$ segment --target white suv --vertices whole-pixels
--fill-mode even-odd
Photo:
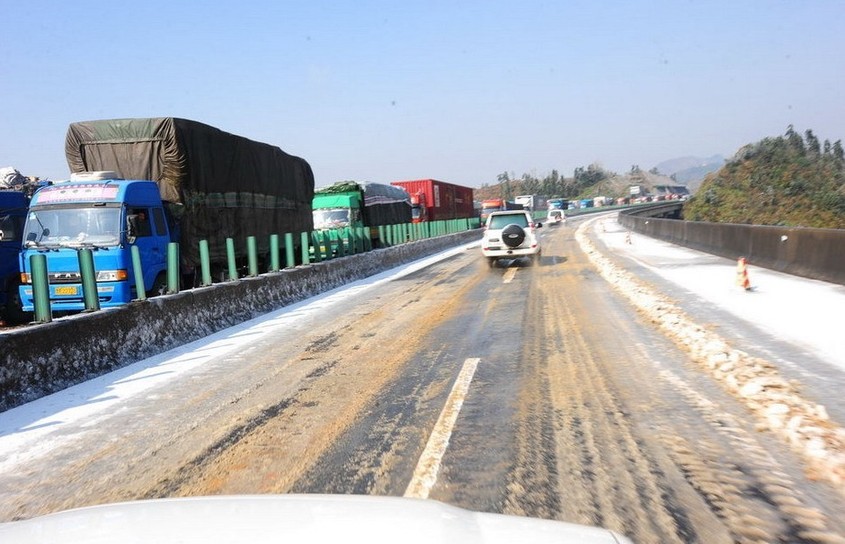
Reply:
[[[498,259],[503,258],[513,259],[524,257],[529,257],[533,264],[540,264],[541,250],[539,238],[535,229],[542,227],[541,223],[535,223],[528,211],[511,210],[492,212],[487,219],[481,245],[481,250],[484,257],[488,259],[489,266],[493,267]]]

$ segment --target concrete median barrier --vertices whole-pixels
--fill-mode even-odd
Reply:
[[[842,250],[845,245],[845,230],[695,222],[665,218],[681,209],[682,203],[636,207],[619,213],[619,222],[628,229],[665,241],[732,259],[743,257],[751,264],[799,276],[845,285],[845,254]]]

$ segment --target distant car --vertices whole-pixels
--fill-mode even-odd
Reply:
[[[565,212],[561,209],[553,209],[548,211],[547,218],[547,225],[559,225],[565,222]]]
[[[482,254],[488,261],[489,266],[493,267],[499,259],[513,259],[526,257],[531,259],[532,264],[539,264],[541,256],[540,240],[535,230],[543,225],[533,221],[530,212],[522,210],[492,212],[487,219],[481,245]]]

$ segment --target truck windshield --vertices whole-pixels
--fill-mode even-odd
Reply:
[[[315,230],[342,228],[349,226],[350,222],[349,209],[343,208],[337,209],[329,209],[313,210],[313,221]]]
[[[116,207],[57,208],[37,208],[29,212],[24,230],[24,238],[26,246],[61,246],[74,247],[83,245],[111,246],[118,245],[120,241],[121,225],[120,219],[121,209]]]

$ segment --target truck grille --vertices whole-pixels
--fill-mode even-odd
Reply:
[[[77,272],[64,272],[62,273],[53,273],[49,274],[48,280],[50,284],[80,283],[81,279],[81,273]]]

